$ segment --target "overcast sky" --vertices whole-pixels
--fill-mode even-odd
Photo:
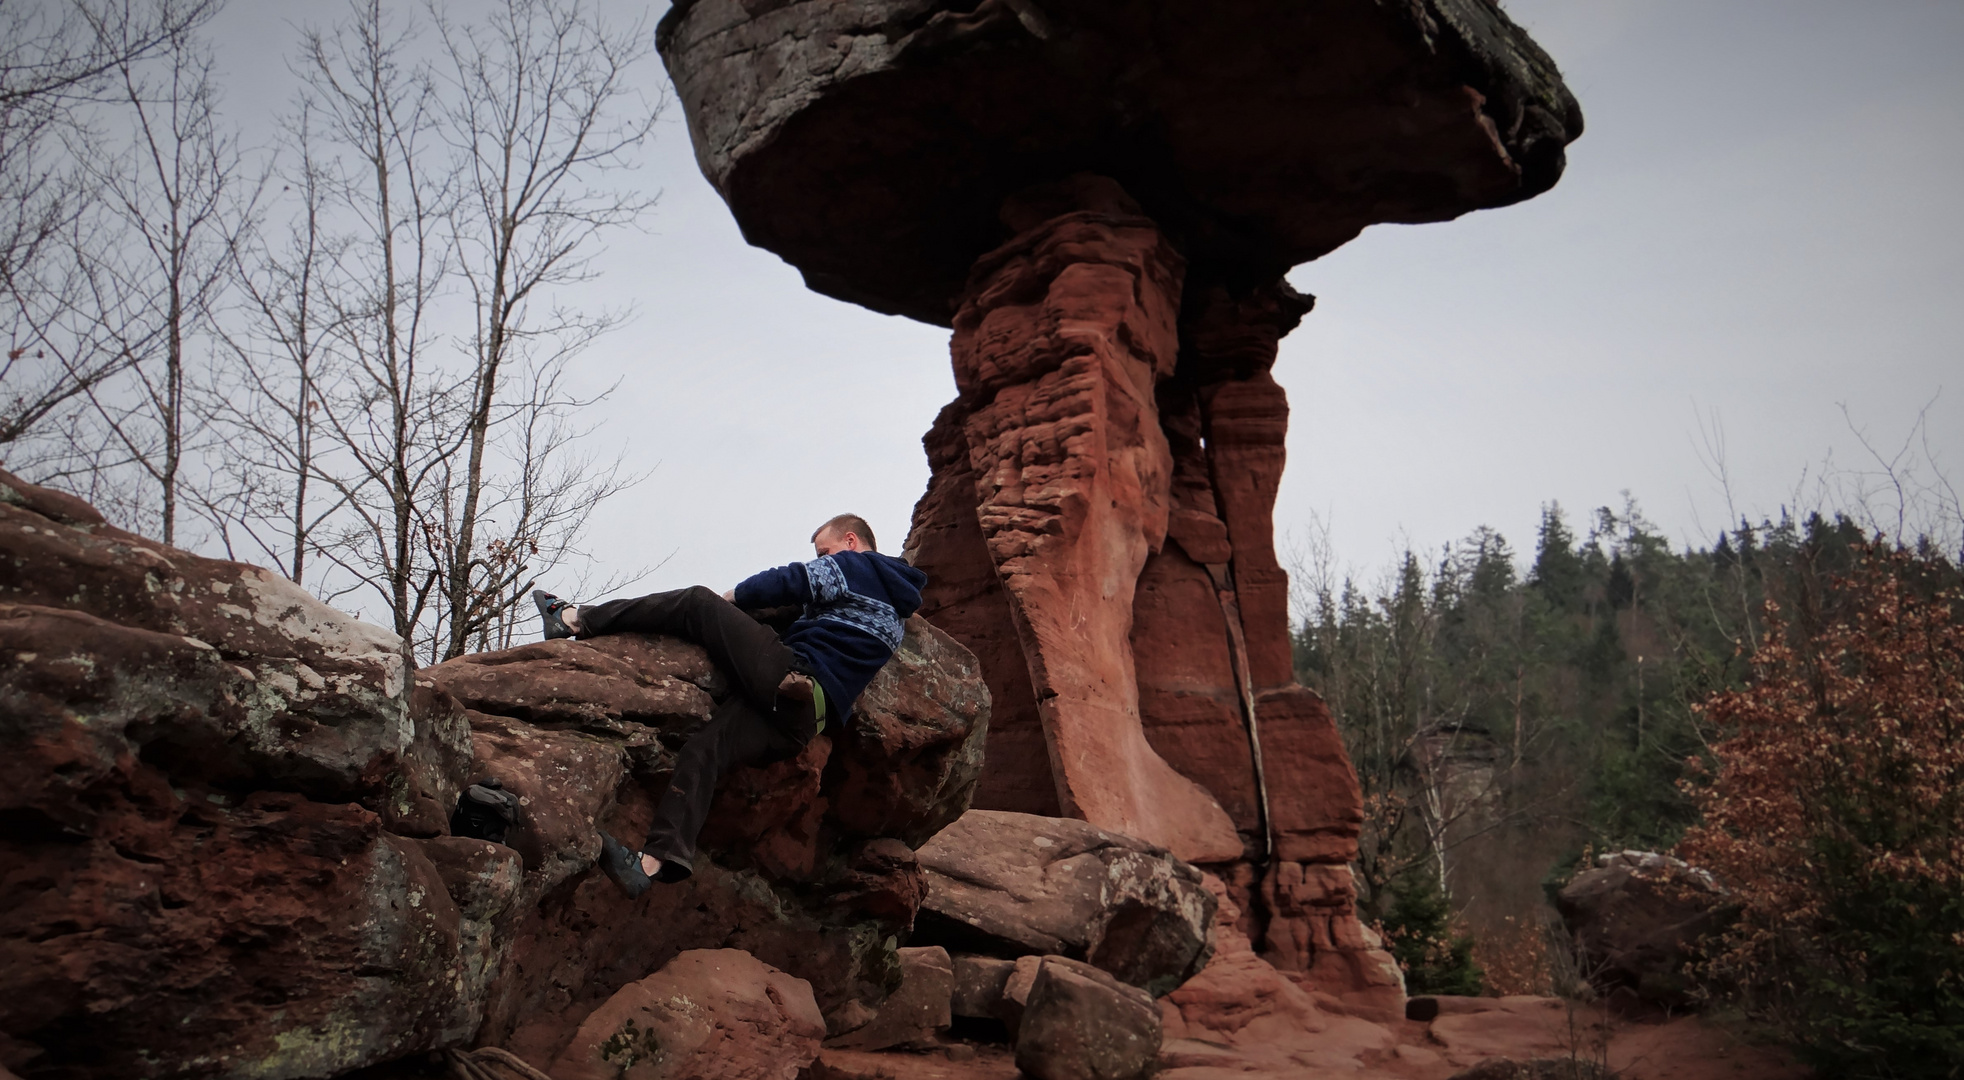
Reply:
[[[1588,119],[1560,185],[1532,202],[1439,225],[1381,227],[1289,277],[1318,307],[1284,343],[1276,370],[1294,409],[1277,532],[1327,523],[1338,559],[1369,575],[1404,543],[1430,549],[1488,523],[1529,554],[1541,505],[1558,499],[1574,522],[1628,490],[1678,543],[1709,544],[1729,515],[1699,434],[1720,427],[1736,512],[1774,515],[1826,458],[1854,470],[1865,456],[1842,411],[1893,452],[1927,404],[1927,442],[1938,463],[1964,484],[1964,207],[1964,4],[1934,0],[1512,0],[1505,6],[1558,60]],[[745,246],[728,212],[695,167],[679,107],[672,107],[634,182],[662,192],[646,234],[616,234],[582,300],[636,306],[636,320],[586,358],[588,382],[621,386],[597,411],[596,450],[620,449],[651,477],[603,511],[586,546],[605,568],[667,563],[642,583],[650,589],[702,582],[724,587],[758,567],[810,555],[804,540],[818,520],[847,509],[869,517],[886,549],[898,551],[928,472],[918,438],[953,392],[944,331],[817,296],[776,256]],[[294,23],[331,15],[334,5],[238,0],[216,25],[231,112],[250,128],[289,93]],[[644,72],[652,91],[666,80],[654,59]]]

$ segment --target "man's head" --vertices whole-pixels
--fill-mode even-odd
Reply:
[[[819,557],[842,551],[877,551],[876,544],[871,528],[861,516],[850,514],[841,514],[830,519],[818,528],[810,538]]]

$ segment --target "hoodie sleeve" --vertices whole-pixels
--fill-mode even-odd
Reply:
[[[751,610],[804,604],[809,602],[811,594],[806,565],[794,563],[754,574],[736,586],[734,592],[735,603],[738,607]]]

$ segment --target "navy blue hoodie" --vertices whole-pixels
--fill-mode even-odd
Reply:
[[[875,552],[842,551],[801,564],[795,563],[756,574],[737,585],[733,593],[738,607],[749,609],[803,605],[803,614],[782,636],[782,640],[803,660],[824,690],[831,714],[842,719],[849,717],[858,696],[900,645],[904,620],[918,608],[927,575],[899,559]]]

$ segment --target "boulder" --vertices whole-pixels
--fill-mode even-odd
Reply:
[[[927,622],[911,619],[897,657],[870,685],[850,726],[820,735],[795,759],[732,772],[718,789],[694,878],[629,903],[594,868],[600,828],[633,842],[644,835],[677,747],[701,718],[685,712],[664,716],[627,709],[633,689],[592,701],[583,695],[610,692],[609,680],[574,680],[565,675],[601,665],[578,654],[615,639],[549,642],[450,662],[431,670],[479,708],[550,716],[540,724],[473,710],[480,771],[497,777],[525,803],[511,843],[527,854],[527,898],[513,931],[508,962],[492,989],[482,1037],[536,1060],[551,1060],[585,1017],[616,989],[690,948],[738,947],[808,983],[830,1027],[839,1034],[865,1025],[903,980],[898,948],[927,889],[912,848],[900,837],[863,835],[870,822],[915,836],[965,809],[986,728],[988,695],[971,657]],[[727,686],[689,658],[695,645],[637,638],[639,645],[612,645],[608,658],[644,657],[654,673],[640,676],[643,690],[665,679],[702,691],[705,710]],[[841,809],[865,803],[882,807],[874,816],[842,820]],[[527,669],[557,688],[551,695],[528,690]],[[900,777],[881,773],[872,761],[885,761]]]
[[[442,838],[472,751],[462,709],[427,681],[409,678],[395,637],[327,607],[278,576],[252,566],[198,557],[113,528],[79,500],[0,473],[0,859],[0,1064],[21,1073],[61,1067],[141,1078],[198,1070],[207,1076],[320,1077],[471,1037],[495,963],[494,928],[516,893],[515,867],[480,844],[458,849]]]
[[[1035,1080],[1127,1080],[1144,1075],[1153,1066],[1161,1044],[1160,1015],[1150,995],[1091,965],[1061,957],[1044,957],[1036,971],[1016,1034],[1016,1066]]]
[[[953,638],[919,616],[908,619],[902,643],[879,676],[861,694],[853,721],[835,736],[834,762],[827,769],[824,789],[834,819],[843,830],[860,836],[893,837],[917,848],[967,810],[984,765],[991,702],[978,659]]]
[[[935,1036],[950,1027],[954,975],[948,953],[939,946],[898,949],[901,982],[899,988],[886,998],[871,1021],[829,1041],[828,1045],[848,1049],[879,1050],[897,1046],[920,1046],[932,1044]]]
[[[1693,985],[1685,969],[1698,955],[1701,940],[1724,927],[1731,914],[1727,892],[1709,874],[1672,857],[1655,853],[1627,851],[1600,856],[1596,867],[1581,872],[1559,891],[1556,905],[1577,947],[1580,971],[1601,990],[1632,995],[1645,1002],[1673,1009],[1694,1005]]]
[[[952,1016],[976,1019],[998,1019],[997,1009],[1004,996],[1005,985],[1019,962],[993,957],[958,954],[951,957],[951,976],[952,980],[950,1010]]]
[[[1082,959],[1156,995],[1167,993],[1206,963],[1216,903],[1197,870],[1156,847],[1079,821],[997,811],[971,810],[918,852],[928,883],[928,895],[916,924],[915,939],[963,951],[1003,957],[1054,954]]]
[[[994,1005],[993,1016],[1003,1023],[1011,1041],[1015,1040],[1038,971],[1045,957],[1027,954],[1015,960],[1005,976],[1002,992]]]
[[[623,987],[588,1017],[548,1071],[555,1080],[792,1080],[816,1058],[826,1028],[808,984],[735,949],[683,951],[655,973]]]

